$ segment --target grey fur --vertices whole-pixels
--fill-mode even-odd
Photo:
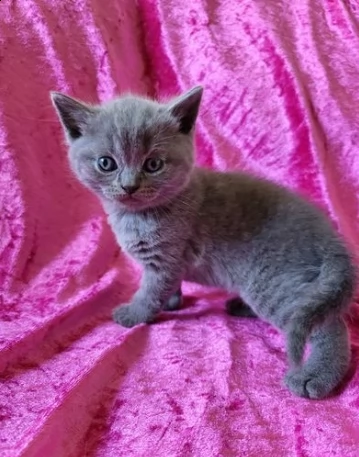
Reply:
[[[161,104],[151,100],[129,96],[117,99],[101,106],[90,107],[58,93],[51,95],[68,140],[70,163],[79,180],[99,196],[108,215],[109,222],[122,248],[144,266],[144,272],[140,287],[130,304],[120,306],[113,311],[113,320],[126,327],[152,321],[161,310],[177,308],[181,300],[179,289],[183,280],[221,287],[240,296],[247,305],[241,311],[239,298],[228,302],[227,309],[231,314],[258,316],[282,330],[286,336],[290,368],[285,380],[287,386],[294,394],[318,399],[329,394],[342,380],[348,369],[350,357],[348,334],[343,317],[353,297],[355,274],[347,249],[320,211],[311,204],[278,185],[241,173],[221,173],[194,167],[193,132],[203,90],[198,87],[170,102]],[[110,173],[101,172],[95,162],[102,156],[110,156],[117,162],[118,169]],[[151,175],[142,169],[146,157],[161,158],[164,162],[163,169]],[[311,356],[303,362],[304,347],[310,338],[312,343]],[[129,197],[123,189],[127,186],[139,186],[139,190]]]

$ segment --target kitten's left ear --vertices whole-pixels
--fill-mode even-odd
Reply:
[[[71,97],[58,92],[50,92],[51,99],[64,130],[67,141],[70,143],[79,138],[84,134],[91,118],[96,113],[96,109]]]
[[[180,132],[186,134],[190,133],[194,127],[195,123],[198,113],[203,92],[203,87],[197,86],[192,89],[179,97],[169,104],[169,108],[168,108],[172,115],[178,119],[180,123]]]

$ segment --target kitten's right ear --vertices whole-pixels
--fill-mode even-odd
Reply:
[[[64,94],[57,92],[51,92],[50,94],[52,102],[65,132],[66,138],[69,144],[83,135],[88,125],[91,118],[95,114],[96,110],[92,107]]]

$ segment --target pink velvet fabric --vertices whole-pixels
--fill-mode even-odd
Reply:
[[[1,0],[0,5],[0,349],[0,457],[120,457],[143,456],[173,457],[286,456],[310,457],[329,456],[352,457],[359,455],[359,371],[358,367],[359,319],[355,306],[350,324],[352,332],[353,364],[345,384],[332,398],[318,402],[293,397],[280,383],[286,368],[283,337],[264,322],[227,317],[220,293],[185,284],[186,308],[179,312],[163,314],[156,324],[126,330],[110,322],[110,308],[128,299],[139,281],[137,269],[117,248],[98,201],[76,182],[69,171],[62,135],[49,100],[48,91],[57,89],[90,101],[104,100],[128,90],[164,97],[200,83],[206,87],[198,130],[198,163],[219,169],[246,169],[292,187],[324,208],[352,247],[355,257],[359,254],[359,8],[357,0],[203,0],[189,1],[167,0],[77,0],[73,2],[53,0]]]

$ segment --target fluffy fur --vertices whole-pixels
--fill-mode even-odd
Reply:
[[[113,311],[114,320],[125,327],[152,321],[163,308],[176,309],[181,301],[180,287],[183,280],[220,287],[241,296],[227,303],[227,309],[231,314],[243,316],[259,316],[285,332],[290,366],[286,379],[287,387],[297,395],[315,398],[325,397],[341,382],[347,371],[350,359],[348,334],[343,317],[351,302],[354,288],[354,270],[347,250],[326,219],[314,206],[280,186],[242,173],[220,173],[194,167],[193,132],[203,90],[198,86],[168,104],[131,96],[120,98],[100,106],[90,106],[62,94],[52,93],[52,100],[62,123],[69,146],[70,163],[79,180],[100,197],[120,246],[144,266],[144,271],[140,287],[130,304],[120,306]],[[311,341],[311,353],[307,360],[303,360],[305,345]],[[113,169],[105,171],[101,167],[101,163]]]

